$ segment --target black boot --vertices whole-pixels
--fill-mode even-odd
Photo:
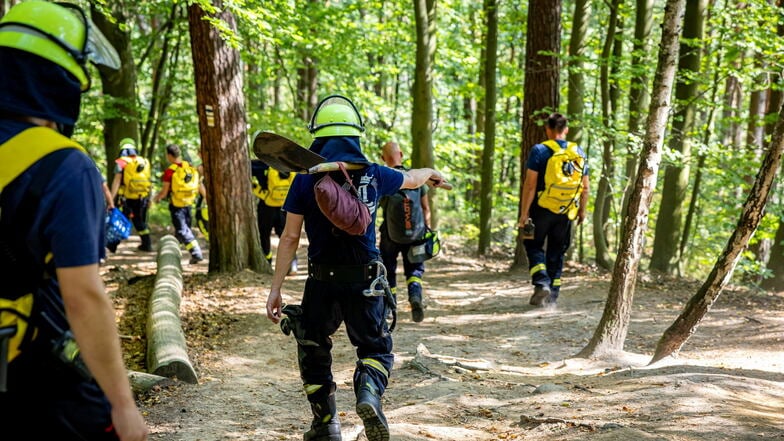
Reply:
[[[141,243],[141,244],[138,248],[138,250],[142,251],[149,252],[153,251],[150,235],[148,234],[142,234],[144,235],[140,235]]]
[[[408,291],[409,301],[411,308],[412,317],[412,321],[417,322],[423,321],[424,317],[424,311],[422,299],[422,287],[420,283],[416,282],[408,283]]]
[[[359,362],[358,367],[361,371],[354,384],[357,401],[356,406],[356,411],[362,420],[365,428],[365,434],[369,441],[388,441],[390,436],[388,424],[382,411],[381,398],[376,387],[365,371],[366,368]]]
[[[303,441],[341,441],[341,427],[337,414],[335,398],[335,386],[334,384],[327,390],[328,394],[319,391],[308,397],[314,417],[310,429],[304,434]]]

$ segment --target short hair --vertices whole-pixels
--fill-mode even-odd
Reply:
[[[548,116],[547,121],[547,127],[559,133],[563,132],[567,126],[568,122],[567,118],[563,115],[559,113],[553,113]]]
[[[168,154],[176,158],[179,158],[181,154],[181,151],[179,146],[175,144],[170,144],[166,146],[167,155]]]

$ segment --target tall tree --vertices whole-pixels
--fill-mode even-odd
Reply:
[[[412,142],[412,167],[434,167],[433,136],[433,67],[436,48],[436,0],[414,0],[416,36],[416,62],[412,94],[413,101],[411,130]],[[437,226],[437,210],[434,200],[435,191],[430,191],[428,195],[431,205],[431,223]]]
[[[651,364],[671,354],[677,353],[695,331],[728,282],[741,255],[764,215],[764,209],[772,188],[775,176],[780,166],[782,153],[784,149],[784,107],[780,111],[777,125],[767,153],[763,161],[755,182],[745,202],[735,230],[728,241],[723,253],[719,256],[712,271],[697,293],[689,301],[683,311],[675,321],[664,333],[658,343]]]
[[[587,346],[579,352],[578,357],[600,357],[616,351],[622,351],[628,330],[639,263],[642,256],[644,239],[650,207],[662,154],[661,152],[669,111],[672,90],[679,50],[679,42],[682,32],[682,23],[686,0],[668,0],[666,4],[659,55],[652,93],[652,98],[635,186],[624,221],[619,251],[615,263],[607,301],[599,324]]]
[[[571,35],[569,45],[568,90],[567,115],[570,121],[569,140],[581,145],[583,141],[582,129],[584,117],[585,101],[584,97],[586,92],[585,83],[585,56],[589,26],[591,18],[591,0],[575,0]]]
[[[611,0],[607,33],[602,51],[602,57],[600,69],[600,83],[602,107],[602,121],[606,134],[603,138],[602,145],[602,166],[595,198],[593,217],[594,244],[596,251],[596,264],[603,268],[610,269],[612,265],[612,257],[609,252],[605,229],[609,219],[612,196],[610,182],[614,172],[613,153],[614,143],[613,128],[617,101],[611,91],[611,69],[617,62],[614,55],[615,48],[620,46],[620,38],[615,38],[619,27],[619,10],[624,0]]]
[[[525,175],[526,163],[531,147],[544,139],[545,135],[542,124],[550,112],[558,109],[560,102],[559,88],[560,74],[559,60],[556,54],[560,53],[561,37],[561,22],[562,0],[529,0],[528,7],[525,74],[523,89],[523,110],[520,167],[523,178]],[[518,232],[512,268],[524,268],[528,262],[520,231]],[[522,201],[524,179],[521,178],[518,193],[519,200]],[[521,214],[520,206],[518,206],[518,219]]]
[[[633,188],[631,184],[635,181],[635,173],[639,156],[639,142],[636,141],[642,137],[644,114],[647,110],[650,102],[649,73],[647,60],[650,46],[649,42],[653,21],[652,16],[653,0],[636,0],[635,25],[631,64],[634,74],[630,79],[629,102],[628,139],[625,166],[626,185],[624,189],[624,194],[621,212],[625,214],[628,203],[628,199]]]
[[[209,272],[236,272],[248,268],[259,271],[271,269],[262,256],[255,214],[255,205],[249,184],[251,179],[248,152],[245,113],[239,52],[227,44],[211,21],[216,19],[232,33],[237,29],[233,14],[226,8],[221,0],[213,0],[211,4],[204,5],[214,11],[208,15],[199,3],[191,4],[188,8],[196,97],[199,119],[202,158],[205,170],[210,214],[210,249]]]
[[[497,7],[496,0],[485,0],[484,9],[486,20],[486,44],[484,73],[485,71],[485,109],[484,113],[485,133],[481,167],[480,220],[480,232],[478,244],[478,255],[484,255],[490,243],[491,231],[491,218],[493,202],[494,178],[493,180],[496,122],[495,114],[496,98],[497,36],[498,32]]]
[[[105,114],[103,135],[107,166],[107,177],[110,181],[113,167],[108,166],[118,154],[120,140],[127,137],[139,142],[139,117],[137,109],[137,75],[131,42],[131,31],[130,26],[120,26],[128,22],[129,14],[124,1],[111,2],[108,6],[111,18],[104,15],[93,5],[91,9],[91,17],[96,26],[118,52],[121,62],[121,69],[115,70],[99,66],[99,74],[101,78],[102,91],[106,97],[104,113]]]
[[[677,111],[673,121],[669,147],[672,151],[680,153],[677,162],[666,167],[665,172],[660,209],[657,219],[650,268],[666,273],[674,273],[679,270],[679,245],[683,229],[684,210],[688,192],[692,138],[689,133],[696,127],[697,106],[695,101],[700,91],[699,75],[701,59],[705,9],[708,0],[687,0],[683,31],[684,37],[680,50],[681,54],[678,70],[678,80],[675,91]]]

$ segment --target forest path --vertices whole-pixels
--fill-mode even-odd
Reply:
[[[395,366],[383,404],[393,440],[648,440],[755,440],[784,439],[784,296],[734,289],[724,293],[679,357],[645,367],[661,335],[699,285],[675,281],[642,281],[638,285],[626,347],[628,351],[611,360],[595,361],[571,358],[589,341],[603,310],[610,278],[571,264],[564,275],[564,286],[557,308],[545,309],[527,306],[532,291],[526,275],[506,272],[507,261],[479,260],[446,253],[429,262],[425,276],[426,318],[422,323],[411,323],[409,305],[401,301],[398,329],[394,333]],[[192,360],[199,375],[199,385],[180,384],[153,392],[141,402],[152,431],[151,440],[182,441],[244,440],[300,440],[311,419],[297,370],[295,341],[267,319],[264,310],[270,277],[249,272],[228,276],[206,276],[206,264],[190,266],[184,257],[185,283],[181,313]],[[133,278],[154,273],[153,255],[130,251],[131,241],[104,265],[106,280],[116,305],[129,365],[143,363],[143,348],[134,347],[143,328],[137,322],[144,307],[143,292],[152,287],[152,277]],[[364,440],[361,423],[355,413],[351,381],[355,358],[343,326],[334,337],[334,374],[338,384],[337,399],[345,440]],[[306,279],[302,272],[284,283],[284,301],[298,303]]]

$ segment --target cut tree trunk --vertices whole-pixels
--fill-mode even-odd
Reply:
[[[180,380],[193,384],[197,383],[197,377],[189,358],[184,334],[182,330],[179,311],[183,286],[181,260],[181,254],[179,242],[172,235],[166,235],[159,242],[157,264],[158,268],[152,295],[149,300],[147,327],[147,362],[148,370],[153,374],[171,378],[175,377]]]

